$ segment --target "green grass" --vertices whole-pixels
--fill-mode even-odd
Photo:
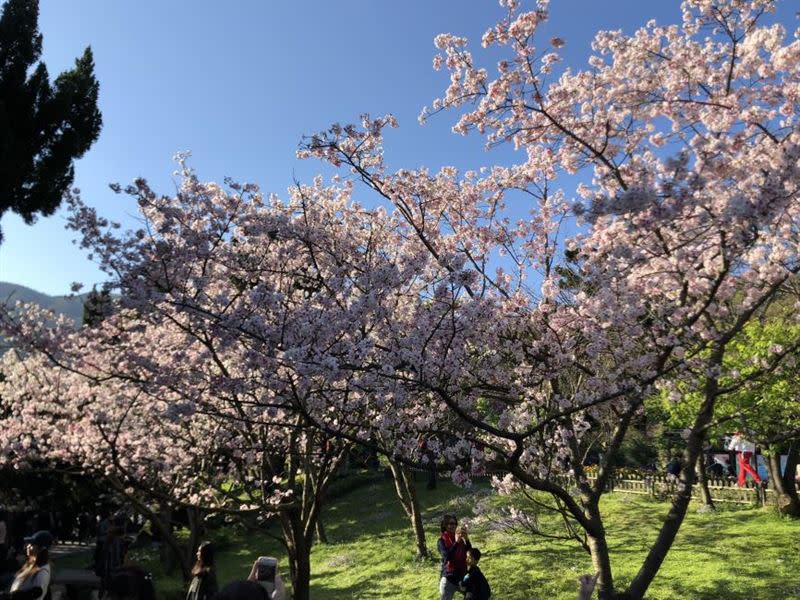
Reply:
[[[800,523],[784,519],[767,509],[723,509],[715,514],[698,514],[693,507],[647,596],[653,600],[693,599],[698,600],[778,600],[800,595]],[[394,598],[432,599],[437,597],[438,562],[414,561],[415,546],[406,520],[394,496],[390,481],[367,486],[337,499],[322,513],[330,543],[316,546],[312,556],[311,597],[315,600]],[[475,525],[471,531],[472,542],[485,553],[481,565],[498,600],[573,600],[577,592],[576,576],[592,571],[590,558],[574,544],[492,532]],[[616,581],[622,586],[635,575],[669,505],[620,494],[607,497],[603,504]],[[255,557],[266,554],[280,557],[285,581],[289,581],[285,558],[278,543],[262,533],[236,533],[230,528],[219,538],[223,546],[218,556],[218,578],[221,583],[246,576]],[[444,483],[435,491],[420,490],[429,547],[435,553],[439,516],[447,509],[467,517],[475,499],[470,493]],[[154,557],[140,551],[133,559],[152,571],[159,588],[159,599],[183,598],[183,587],[177,577],[167,577]]]

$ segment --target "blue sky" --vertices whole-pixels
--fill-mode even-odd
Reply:
[[[224,3],[208,0],[138,0],[134,2],[99,0],[41,0],[40,29],[44,36],[44,59],[52,76],[69,67],[87,44],[93,46],[104,122],[100,138],[76,165],[76,182],[85,200],[105,216],[131,224],[134,208],[130,200],[110,193],[108,182],[126,183],[142,175],[162,193],[172,192],[175,152],[190,149],[200,179],[221,181],[226,176],[259,184],[265,192],[283,193],[295,177],[306,180],[322,168],[318,163],[296,160],[294,154],[301,136],[326,128],[331,122],[354,122],[362,112],[396,114],[401,126],[387,137],[387,158],[392,167],[455,165],[466,169],[509,159],[510,149],[487,157],[479,137],[462,138],[449,132],[456,115],[444,113],[420,127],[416,119],[421,107],[440,95],[447,83],[447,74],[432,71],[433,37],[444,30],[477,40],[502,13],[494,0],[373,0],[310,1],[238,0]],[[9,212],[1,220],[5,241],[0,247],[0,280],[19,283],[49,294],[65,294],[74,280],[91,286],[103,277],[72,242],[73,234],[65,229],[63,212],[28,226]],[[543,41],[556,34],[566,39],[565,60],[576,67],[585,64],[592,35],[599,29],[633,29],[651,18],[666,23],[680,20],[679,0],[552,0],[551,20],[541,33]],[[795,2],[785,1],[778,18],[793,29]]]

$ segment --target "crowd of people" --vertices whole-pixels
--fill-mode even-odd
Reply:
[[[247,579],[228,583],[223,589],[218,588],[214,556],[214,546],[209,542],[203,542],[198,548],[186,597],[187,600],[286,600],[285,587],[278,572],[278,561],[272,557],[260,557],[255,561]],[[55,540],[48,531],[40,531],[25,539],[25,560],[14,574],[7,591],[0,593],[2,600],[48,600],[51,596],[52,569],[49,552]],[[124,564],[124,553],[119,564],[103,563],[101,585],[98,597],[102,600],[155,600],[156,596],[152,577],[144,570],[134,565]]]
[[[96,535],[90,570],[95,575],[96,589],[92,597],[102,600],[155,600],[156,596],[152,578],[146,571],[126,561],[131,539],[128,517],[122,510],[112,514],[106,511],[98,517],[94,531]],[[53,569],[50,553],[56,538],[50,531],[42,529],[11,544],[7,514],[0,511],[0,600],[50,600],[53,596]],[[217,581],[214,545],[204,541],[198,547],[186,595],[186,600],[285,600],[286,594],[285,587],[278,571],[278,560],[272,557],[259,557],[254,563],[247,578],[229,583],[220,589]]]
[[[186,600],[286,600],[285,588],[277,569],[277,559],[270,557],[260,557],[255,561],[247,579],[233,581],[218,589],[214,557],[214,546],[209,542],[203,542],[197,550],[196,561],[192,571],[192,578],[189,584]],[[127,566],[116,570],[112,575],[105,589],[103,600],[155,600],[154,586],[149,574],[134,566]]]
[[[214,544],[205,541],[197,549],[185,600],[286,600],[286,590],[278,570],[278,560],[272,557],[260,557],[256,559],[246,579],[230,582],[220,589],[217,578]],[[95,596],[101,600],[156,600],[155,590],[151,575],[139,567],[126,563],[127,546],[123,516],[119,513],[99,524],[93,563],[100,584],[99,595]],[[441,534],[437,544],[441,560],[439,587],[440,600],[454,600],[457,594],[463,594],[463,600],[490,600],[492,594],[490,585],[480,567],[482,555],[480,549],[472,545],[466,525],[460,525],[455,515],[446,513],[441,520]],[[50,551],[56,539],[50,532],[43,530],[24,538],[24,557],[0,594],[0,600],[50,600],[51,588],[53,570],[50,559]],[[580,578],[579,600],[590,599],[597,578],[588,575]],[[0,551],[6,552],[8,547],[5,521],[0,517]]]

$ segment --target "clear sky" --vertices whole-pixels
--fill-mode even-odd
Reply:
[[[396,114],[401,126],[387,137],[387,160],[394,167],[455,165],[466,169],[506,159],[501,155],[487,156],[478,137],[464,138],[449,133],[455,115],[444,113],[420,127],[416,120],[421,108],[444,91],[448,75],[432,71],[433,36],[446,30],[478,41],[485,30],[503,13],[494,0],[235,0],[225,3],[209,0],[41,0],[40,29],[44,36],[44,55],[51,77],[70,66],[86,45],[93,46],[104,124],[100,138],[76,165],[76,182],[85,200],[106,216],[129,224],[134,210],[131,200],[112,194],[108,182],[126,183],[142,175],[162,193],[172,192],[175,152],[190,149],[200,179],[221,181],[225,176],[259,184],[265,192],[283,193],[295,177],[306,180],[322,168],[317,162],[296,160],[294,154],[301,136],[326,128],[331,122],[353,122],[362,112]],[[74,280],[91,286],[103,277],[72,242],[73,234],[64,229],[65,215],[60,212],[29,227],[9,212],[1,219],[5,240],[0,247],[0,280],[22,284],[49,294],[65,294]],[[551,20],[541,33],[543,42],[556,34],[566,39],[565,58],[569,65],[584,66],[593,33],[599,29],[634,29],[653,17],[663,23],[680,21],[679,0],[551,0]],[[777,18],[794,29],[796,0],[784,0]]]

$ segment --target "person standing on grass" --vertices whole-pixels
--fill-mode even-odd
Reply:
[[[467,572],[466,553],[472,547],[465,527],[458,528],[458,522],[454,514],[445,514],[441,522],[441,535],[437,545],[442,560],[439,589],[440,595],[440,600],[452,600],[459,589],[459,585]]]
[[[681,466],[681,461],[677,456],[673,456],[669,462],[666,467],[666,472],[668,477],[677,478],[680,474]]]
[[[751,442],[744,438],[743,432],[736,432],[729,444],[728,449],[736,451],[738,462],[738,474],[737,483],[739,487],[743,487],[746,481],[747,475],[750,475],[757,484],[761,484],[762,481],[756,470],[752,467],[751,462],[755,452],[755,445]]]
[[[214,548],[211,542],[206,541],[199,545],[196,555],[196,561],[192,569],[192,578],[189,589],[187,593],[186,600],[210,600],[218,591],[214,557]]]
[[[467,573],[462,580],[460,584],[460,590],[465,593],[464,600],[489,600],[491,596],[491,590],[489,584],[478,565],[482,554],[478,548],[472,547],[466,551],[466,564],[468,568]]]
[[[106,583],[110,574],[123,566],[128,548],[128,543],[125,537],[125,524],[124,517],[119,513],[114,516],[106,530],[106,534],[99,551],[99,561],[96,565],[95,573],[100,577],[105,590]]]

